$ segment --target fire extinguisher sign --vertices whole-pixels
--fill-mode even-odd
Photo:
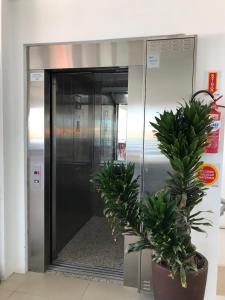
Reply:
[[[214,93],[217,91],[218,87],[218,72],[208,72],[208,91],[213,94]]]

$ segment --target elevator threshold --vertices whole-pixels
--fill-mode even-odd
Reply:
[[[105,267],[92,266],[84,264],[71,262],[65,262],[60,260],[56,260],[52,263],[54,264],[49,265],[48,270],[51,271],[61,272],[68,273],[76,275],[85,276],[93,278],[99,278],[106,279],[110,280],[123,281],[124,274],[122,270],[113,268]]]

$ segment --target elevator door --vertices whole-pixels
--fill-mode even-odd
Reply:
[[[121,130],[125,133],[126,122],[124,112],[126,113],[127,95],[127,70],[113,70],[107,71],[89,70],[80,72],[58,72],[53,74],[52,79],[52,262],[57,258],[58,254],[62,249],[85,224],[92,216],[103,217],[103,203],[96,192],[92,182],[90,182],[94,175],[101,167],[105,161],[112,160],[125,160],[126,134],[123,133],[123,140],[121,140]],[[122,118],[118,119],[121,114]],[[121,153],[121,146],[123,150]]]

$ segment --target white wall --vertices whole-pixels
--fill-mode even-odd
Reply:
[[[2,144],[3,138],[3,105],[2,80],[2,29],[2,1],[0,0],[0,277],[4,272],[4,178],[3,151],[3,142]]]
[[[209,262],[209,269],[207,287],[205,300],[215,299],[217,271],[219,252],[219,222],[221,190],[222,172],[223,151],[224,141],[223,137],[224,133],[225,109],[221,109],[222,117],[222,126],[219,153],[217,154],[205,154],[202,159],[207,163],[211,163],[220,168],[220,183],[219,187],[210,187],[207,192],[207,195],[202,203],[200,204],[199,209],[205,211],[212,210],[214,214],[206,214],[204,215],[213,222],[213,228],[207,228],[207,235],[193,232],[193,241],[197,246],[197,250],[205,255]],[[207,71],[220,71],[219,82],[219,89],[222,94],[225,95],[225,58],[224,54],[225,50],[225,34],[201,34],[198,38],[197,58],[196,75],[196,90],[207,88]],[[220,101],[220,105],[225,105],[225,98]]]
[[[197,88],[205,88],[205,72],[210,69],[220,69],[225,75],[225,9],[224,0],[216,0],[212,1],[206,0],[173,0],[167,1],[137,0],[37,0],[4,0],[3,23],[3,66],[4,84],[3,88],[4,104],[4,154],[5,172],[4,176],[5,206],[5,230],[6,268],[4,272],[5,277],[14,271],[23,273],[26,269],[26,255],[27,249],[26,236],[26,189],[25,130],[26,107],[25,102],[23,43],[40,43],[104,39],[142,36],[150,36],[182,33],[199,35],[197,70]],[[196,240],[200,250],[209,258],[210,266],[208,289],[206,299],[211,300],[215,299],[215,272],[218,256],[215,250],[218,239],[218,219],[220,190],[209,191],[209,193],[202,206],[208,209],[214,209],[215,213],[213,217],[216,227],[210,231],[207,241],[204,237]],[[221,154],[214,157],[216,161],[221,160]],[[2,137],[0,133],[0,144],[2,144]],[[221,90],[225,91],[224,83]]]
[[[220,229],[219,234],[219,266],[225,267],[225,230],[223,226],[223,229]],[[225,224],[225,220],[223,220],[223,224]]]
[[[3,94],[3,141],[1,140],[4,153],[4,233],[1,237],[4,241],[4,261],[0,264],[3,264],[3,277],[8,277],[13,271],[21,272],[25,272],[25,244],[26,231],[25,222],[26,218],[25,201],[25,196],[24,147],[24,124],[23,119],[25,114],[24,109],[23,86],[23,75],[18,73],[24,71],[21,68],[21,62],[23,65],[23,54],[18,46],[21,39],[20,35],[14,32],[13,23],[12,21],[14,17],[11,8],[12,1],[2,0],[2,46]]]

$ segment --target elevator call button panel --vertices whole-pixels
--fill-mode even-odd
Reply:
[[[33,165],[32,172],[32,185],[35,187],[40,188],[41,186],[41,166],[39,165],[35,165],[34,167]]]

